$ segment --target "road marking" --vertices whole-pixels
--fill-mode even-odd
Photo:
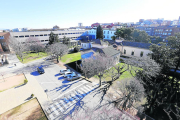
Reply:
[[[81,84],[78,86],[72,89],[67,92],[62,94],[54,99],[52,100],[55,100],[63,96],[68,93],[81,86],[85,84],[84,82],[83,84]]]

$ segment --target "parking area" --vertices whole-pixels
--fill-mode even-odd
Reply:
[[[52,102],[53,103],[48,103],[48,104],[45,109],[45,111],[49,117],[49,119],[53,119],[52,120],[56,118],[62,117],[62,113],[63,114],[69,110],[71,110],[69,108],[78,104],[78,101],[80,101],[94,90],[95,90],[95,86],[93,86],[93,84],[87,81],[82,78],[77,79],[73,81],[69,81],[61,75],[59,73],[62,68],[61,68],[57,65],[55,64],[49,67],[43,67],[45,72],[44,74],[39,74],[36,69],[31,73],[36,79],[47,95],[48,97]]]
[[[73,89],[86,83],[89,83],[81,78],[73,81],[69,81],[61,75],[59,73],[60,69],[63,69],[61,68],[57,65],[53,65],[50,67],[43,67],[45,71],[45,73],[44,74],[40,74],[36,71],[38,70],[32,72],[31,75],[35,76],[35,77],[46,93],[51,100],[53,100],[66,93]]]

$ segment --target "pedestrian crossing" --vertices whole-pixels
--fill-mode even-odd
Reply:
[[[50,119],[53,120],[64,113],[68,108],[72,106],[87,95],[88,94],[94,90],[96,88],[89,86],[91,85],[84,85],[83,87],[79,88],[78,88],[75,90],[69,93],[62,99],[63,98],[59,98],[53,101],[55,102],[49,106],[46,110],[46,111],[48,114]]]

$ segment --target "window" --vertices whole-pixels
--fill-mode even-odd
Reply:
[[[25,36],[19,36],[19,38],[23,38]]]
[[[104,33],[105,35],[105,30]]]
[[[29,35],[25,35],[25,37],[29,37]]]
[[[132,51],[131,55],[134,56],[134,51]]]
[[[61,33],[58,34],[61,35]]]
[[[42,36],[43,36],[43,34],[39,35]]]
[[[67,33],[70,34],[72,33]]]
[[[108,33],[109,35],[109,30]]]
[[[64,35],[64,33],[61,34]]]
[[[126,54],[126,50],[124,48],[124,54]]]
[[[41,40],[41,42],[44,42],[44,40]]]
[[[34,35],[30,35],[30,37],[34,37]]]
[[[104,37],[105,39],[105,36]]]
[[[67,35],[67,33],[64,34]]]
[[[38,37],[40,35],[35,35],[35,37]]]
[[[16,38],[18,38],[18,36],[13,36]]]
[[[107,35],[107,38],[109,38],[109,35]]]
[[[50,40],[46,40],[44,41],[48,41]]]
[[[143,51],[141,51],[140,56],[141,58],[143,55]]]
[[[0,36],[0,39],[4,39],[4,36]]]
[[[50,36],[50,34],[47,35]]]
[[[44,34],[44,36],[47,36],[47,34]]]

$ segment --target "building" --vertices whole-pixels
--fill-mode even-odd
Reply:
[[[119,43],[117,43],[119,46],[120,52],[121,50],[121,55],[127,56],[131,57],[129,56],[143,57],[147,57],[148,53],[152,53],[151,52],[149,49],[149,48],[151,44],[152,43],[145,43],[135,42],[127,41],[123,41]]]
[[[78,27],[82,27],[83,25],[83,23],[78,23]]]
[[[112,38],[111,37],[115,35],[113,34],[117,31],[115,29],[111,29],[105,28],[103,30],[104,39],[108,40],[112,40]],[[96,37],[96,29],[90,29],[89,31],[88,29],[88,34],[89,36],[93,36],[94,40]]]
[[[60,29],[60,27],[56,25],[54,26],[53,27],[54,32],[55,31]]]
[[[25,32],[29,31],[29,28],[16,28],[11,30],[13,31],[11,32]]]
[[[5,51],[3,52],[8,51],[9,51],[8,41],[10,34],[9,32],[1,32],[0,35],[0,41],[1,49],[0,47],[1,50],[0,51],[2,52]]]
[[[82,40],[81,44],[81,48],[86,50],[87,49],[91,49],[92,47],[92,43],[90,42],[83,42]]]
[[[49,36],[51,31],[30,31],[28,32],[10,32],[10,35],[20,41],[24,43],[29,37],[34,37],[38,38],[41,42],[43,44],[47,44],[49,41]],[[65,36],[69,38],[74,40],[78,40],[82,39],[81,36],[83,36],[87,35],[87,33],[85,29],[77,29],[79,30],[71,29],[62,29],[58,31],[52,31],[54,34],[58,35],[59,39],[63,38]]]

